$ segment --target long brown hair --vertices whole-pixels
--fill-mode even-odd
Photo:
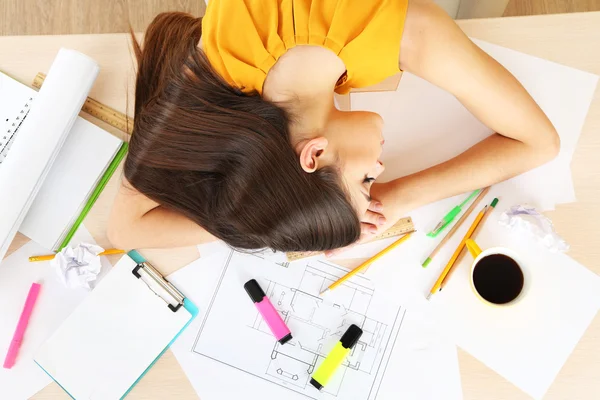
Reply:
[[[133,45],[138,64],[135,98],[134,128],[124,169],[125,177],[138,191],[167,208],[180,212],[217,237],[236,248],[253,249],[268,247],[281,251],[324,250],[345,246],[357,240],[360,234],[360,225],[357,214],[341,184],[340,175],[335,168],[323,168],[313,173],[303,171],[291,144],[288,128],[289,118],[284,109],[261,98],[257,93],[246,94],[224,82],[214,71],[198,45],[201,35],[201,19],[182,13],[159,14],[147,28],[142,47],[133,37]]]

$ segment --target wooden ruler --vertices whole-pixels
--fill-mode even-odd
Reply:
[[[386,231],[372,239],[371,241],[379,240],[391,237],[398,236],[414,231],[414,225],[410,217],[406,217],[399,220],[396,224],[391,227]],[[290,252],[286,254],[288,261],[293,261],[312,256],[322,253],[320,252]]]
[[[91,115],[126,133],[131,134],[133,127],[133,120],[124,114],[105,105],[89,97],[88,96],[81,110]],[[46,76],[42,73],[38,73],[33,82],[33,87],[39,89],[41,88]]]

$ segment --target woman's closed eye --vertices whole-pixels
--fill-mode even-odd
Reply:
[[[374,177],[370,177],[366,174],[362,181],[363,186],[364,184],[365,191],[360,191],[361,193],[369,203],[373,200],[371,198],[369,195],[371,184],[377,179]]]

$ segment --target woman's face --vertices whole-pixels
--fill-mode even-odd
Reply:
[[[327,132],[327,137],[329,144],[336,151],[344,180],[353,202],[360,216],[365,213],[370,202],[370,187],[385,169],[380,160],[384,139],[382,133],[383,121],[380,115],[370,112],[343,112],[337,113],[336,117],[330,121]]]

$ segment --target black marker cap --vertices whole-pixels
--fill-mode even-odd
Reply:
[[[257,303],[262,301],[266,295],[255,279],[252,279],[247,282],[244,285],[245,290],[253,301],[253,302]]]
[[[288,333],[287,335],[278,340],[279,343],[283,345],[293,338],[291,334],[292,333]]]
[[[311,378],[310,383],[312,385],[317,389],[320,391],[323,387],[323,385],[322,385],[313,378]]]
[[[361,336],[363,332],[356,324],[352,324],[343,335],[340,340],[341,343],[344,348],[351,348],[355,346]]]

